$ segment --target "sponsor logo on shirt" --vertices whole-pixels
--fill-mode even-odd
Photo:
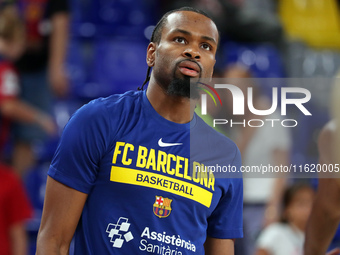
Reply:
[[[128,223],[128,218],[120,217],[117,223],[115,224],[109,223],[107,227],[106,232],[109,233],[108,237],[109,237],[113,247],[117,248],[121,248],[124,242],[124,241],[128,242],[135,238],[133,237],[132,233],[129,231],[130,225],[130,223]]]
[[[163,254],[182,255],[184,250],[190,251],[194,253],[196,252],[196,248],[195,244],[191,242],[191,240],[184,239],[179,235],[173,234],[169,234],[164,231],[159,232],[150,230],[150,228],[146,226],[140,235],[139,250],[145,252],[155,254]],[[129,232],[130,226],[129,219],[121,216],[115,224],[109,223],[106,230],[111,243],[113,248],[120,248],[123,246],[124,242],[128,242],[134,239],[134,238],[130,230]],[[155,204],[159,205],[166,204],[166,207],[170,207],[171,199],[160,197],[162,196],[156,196]]]
[[[170,234],[166,232],[162,232],[152,231],[149,227],[145,227],[141,235],[141,237],[139,249],[142,251],[154,254],[159,254],[164,255],[168,254],[175,255],[183,255],[183,250],[187,251],[184,253],[188,255],[188,251],[191,254],[196,252],[196,245],[189,240],[183,239],[180,235]],[[158,244],[153,243],[157,240]]]
[[[161,147],[168,147],[181,145],[184,143],[166,143],[162,141],[162,138],[160,138],[158,142],[158,145]]]

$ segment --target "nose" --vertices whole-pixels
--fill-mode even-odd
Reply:
[[[191,59],[200,60],[201,57],[199,51],[194,49],[193,47],[187,47],[183,52],[183,56],[184,56]]]

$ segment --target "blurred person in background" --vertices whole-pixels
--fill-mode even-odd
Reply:
[[[287,189],[284,194],[283,199],[282,217],[281,222],[272,224],[264,229],[257,241],[257,248],[256,255],[303,255],[304,232],[309,215],[312,207],[314,196],[314,191],[311,186],[304,184],[294,184]]]
[[[24,39],[25,31],[22,23],[18,16],[17,9],[13,6],[3,6],[0,10],[0,161],[2,161],[4,146],[8,142],[11,124],[12,121],[35,124],[39,125],[47,134],[54,134],[56,130],[55,125],[51,117],[22,101],[18,98],[20,90],[18,75],[12,63],[14,61],[22,54],[24,47]]]
[[[275,12],[277,1],[272,1],[272,6],[273,12],[261,10],[259,11],[254,8],[248,8],[247,0],[182,0],[170,1],[162,1],[163,9],[167,10],[174,8],[178,8],[182,6],[191,6],[207,10],[207,13],[213,17],[221,33],[221,45],[227,41],[232,41],[255,44],[262,43],[273,45],[278,50],[284,65],[284,69],[287,69],[289,61],[287,51],[288,51],[286,35],[284,29],[278,16]],[[223,47],[220,47],[220,51],[219,54],[223,54]],[[249,0],[249,2],[254,0]]]
[[[0,255],[23,255],[27,254],[27,237],[25,227],[25,221],[31,217],[32,210],[22,183],[18,176],[14,172],[14,170],[2,162],[3,149],[9,134],[10,122],[12,120],[22,121],[30,123],[37,123],[48,132],[53,132],[54,128],[54,122],[47,116],[28,105],[17,99],[19,90],[18,79],[16,72],[11,62],[17,58],[22,54],[23,48],[24,28],[17,14],[16,9],[12,6],[1,6],[0,11]]]
[[[189,5],[204,9],[216,20],[217,25],[221,30],[222,35],[234,40],[246,42],[270,42],[278,46],[281,46],[285,40],[283,28],[280,21],[276,15],[272,15],[268,13],[262,13],[260,14],[251,10],[247,10],[244,6],[243,0],[200,0],[196,1],[190,0],[182,1],[164,1],[163,6],[165,9],[178,8],[184,5],[188,6]]]
[[[249,255],[254,254],[256,237],[262,229],[270,224],[279,220],[280,205],[287,181],[287,176],[283,173],[279,173],[271,175],[263,175],[264,178],[260,178],[259,173],[243,173],[244,189],[244,229],[245,233],[244,238],[237,241],[236,244],[237,250],[242,254]],[[265,124],[261,127],[252,127],[249,125],[236,125],[230,128],[230,136],[234,139],[240,150],[242,157],[242,166],[252,166],[269,165],[273,166],[288,165],[290,162],[291,135],[287,128],[281,126],[278,121],[273,125],[265,120]],[[250,71],[245,67],[238,64],[227,66],[224,76],[227,80],[229,84],[235,85],[242,90],[244,95],[247,95],[247,89],[253,87],[253,103],[255,109],[269,109],[271,104],[270,99],[263,95],[260,90],[259,84],[255,84],[256,81]],[[233,121],[249,123],[247,122],[252,119],[260,119],[264,116],[258,116],[250,112],[247,106],[245,109],[245,115],[232,116]],[[275,112],[270,115],[270,119],[280,119],[280,115]],[[225,101],[231,105],[226,109],[232,109],[233,99],[229,98]]]
[[[332,110],[333,120],[328,123],[322,130],[319,136],[318,145],[320,158],[319,159],[319,163],[328,165],[329,169],[334,168],[332,172],[322,173],[324,176],[320,175],[318,188],[316,197],[306,230],[305,255],[323,255],[327,250],[338,228],[340,221],[340,184],[339,171],[335,171],[336,167],[339,167],[340,143],[340,133],[339,129],[340,123],[340,103],[339,99],[340,93],[340,88],[339,83],[336,78],[332,95]],[[329,254],[340,254],[340,249],[338,248],[331,251]]]
[[[66,97],[68,93],[68,82],[63,64],[65,57],[68,38],[68,26],[69,20],[67,0],[43,0],[39,1],[31,0],[16,0],[14,1],[25,24],[26,30],[26,47],[23,56],[15,63],[21,78],[21,98],[43,111],[47,113],[51,111],[51,104],[52,96],[50,88],[57,97]],[[21,124],[16,127],[15,134],[15,146],[13,156],[13,165],[20,175],[27,169],[35,164],[35,155],[31,145],[37,141],[41,141],[46,138],[44,133],[40,128],[35,125],[25,125]]]
[[[26,220],[30,219],[32,213],[32,209],[20,178],[15,174],[13,169],[5,165],[0,162],[0,255],[24,255],[28,254],[28,240],[25,225]]]

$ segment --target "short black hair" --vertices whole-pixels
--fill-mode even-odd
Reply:
[[[203,15],[208,18],[212,20],[215,23],[211,17],[205,12],[201,10],[191,7],[184,7],[180,8],[169,11],[162,16],[162,17],[156,25],[154,29],[151,37],[150,42],[159,43],[161,39],[162,30],[164,26],[169,15],[176,12],[184,11],[188,11],[197,13]],[[141,87],[138,87],[138,90],[143,90],[144,85],[150,80],[150,77],[151,67],[148,67],[147,72],[146,78]]]
[[[191,7],[183,7],[181,8],[172,10],[164,14],[157,24],[156,25],[154,29],[151,37],[150,42],[154,42],[159,43],[161,39],[161,35],[162,31],[163,28],[166,23],[167,17],[171,14],[176,12],[185,11],[189,11],[197,13],[203,15],[212,20],[212,18],[205,12],[201,10]]]

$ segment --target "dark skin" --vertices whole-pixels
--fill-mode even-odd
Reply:
[[[218,39],[218,32],[214,23],[208,18],[202,15],[192,12],[179,12],[169,15],[167,24],[163,29],[160,43],[150,43],[148,47],[147,56],[147,64],[153,68],[147,92],[147,96],[154,109],[164,118],[177,123],[188,123],[193,117],[196,102],[192,99],[183,97],[169,96],[163,88],[170,83],[171,77],[175,70],[176,77],[183,77],[184,74],[180,71],[178,63],[183,60],[188,59],[196,61],[201,68],[201,72],[194,77],[208,78],[212,77]],[[205,245],[205,251],[207,255],[229,255],[234,254],[234,241],[230,239],[219,239],[207,237]]]
[[[306,232],[305,250],[304,255],[324,255],[336,231],[340,221],[340,185],[339,178],[332,178],[320,178],[317,194],[309,220],[307,225]],[[319,137],[318,144],[320,157],[319,162],[321,164],[337,164],[339,159],[334,156],[334,142],[336,139],[336,129],[334,123],[329,122],[322,130]],[[340,249],[338,248],[327,253],[327,255],[336,255],[340,254]],[[330,175],[325,177],[331,177]]]
[[[215,56],[217,47],[218,33],[216,26],[209,18],[197,13],[185,11],[172,14],[168,17],[168,21],[162,31],[161,41],[158,43],[150,43],[147,50],[147,64],[153,68],[147,92],[147,96],[151,104],[160,115],[171,121],[179,123],[187,123],[192,119],[196,101],[186,98],[167,95],[162,88],[167,87],[173,77],[174,70],[177,78],[183,78],[184,74],[180,70],[177,63],[183,60],[189,59],[197,62],[202,71],[197,75],[203,78],[208,78],[212,76],[214,64],[216,63]]]
[[[218,32],[216,26],[209,18],[197,13],[186,11],[181,11],[169,15],[166,24],[163,29],[161,39],[159,43],[150,43],[147,49],[147,64],[153,68],[147,92],[147,96],[154,109],[162,116],[166,119],[178,123],[188,123],[192,119],[195,106],[195,101],[189,98],[177,96],[171,96],[166,93],[166,89],[174,77],[183,79],[186,74],[195,78],[201,77],[208,78],[212,76],[218,39]],[[69,246],[77,225],[87,198],[87,194],[82,193],[66,186],[48,177],[43,215],[38,237],[37,254],[68,254]],[[232,239],[218,239],[208,237],[205,244],[205,250],[207,255],[230,255],[234,254],[234,244]],[[189,59],[197,63],[190,62],[191,67],[197,68],[201,71],[196,72],[185,67],[185,61],[180,66],[178,63]]]

